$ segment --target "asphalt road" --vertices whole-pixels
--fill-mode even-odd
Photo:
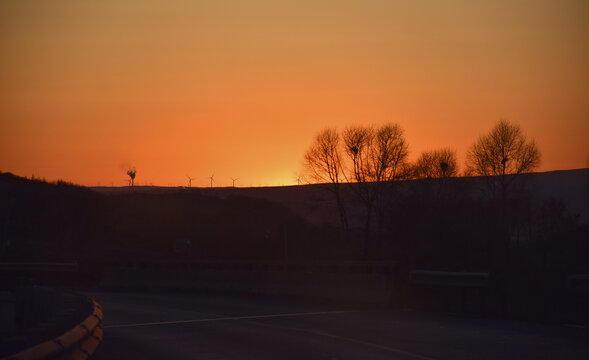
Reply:
[[[104,307],[104,340],[95,353],[94,359],[257,359],[503,359],[589,359],[589,329],[575,326],[534,324],[446,315],[437,315],[406,311],[376,310],[363,310],[325,306],[313,306],[278,300],[214,295],[123,293],[90,293]]]

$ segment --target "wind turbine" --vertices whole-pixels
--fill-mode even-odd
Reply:
[[[209,177],[210,181],[210,186],[212,190],[213,186],[214,173]]]
[[[239,180],[239,178],[231,178],[233,185],[234,189],[235,187],[235,181]]]
[[[191,182],[193,178],[191,178],[191,177],[187,175],[188,181],[188,187],[191,188]]]

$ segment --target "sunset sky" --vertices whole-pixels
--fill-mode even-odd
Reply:
[[[213,172],[216,186],[231,185],[231,177],[238,178],[237,186],[293,184],[301,167],[303,154],[317,132],[325,127],[394,122],[404,127],[412,160],[425,150],[449,146],[457,151],[461,165],[470,145],[501,118],[520,124],[527,136],[535,138],[544,158],[540,171],[586,167],[589,149],[589,0],[478,1],[308,0],[236,0],[232,1],[166,0],[36,1],[6,0],[0,1],[0,170],[29,177],[33,174],[51,180],[62,179],[86,185],[126,185],[125,165],[137,167],[136,184],[187,185],[187,174],[194,178],[192,186],[206,186]]]

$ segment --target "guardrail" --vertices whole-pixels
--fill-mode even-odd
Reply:
[[[74,272],[78,271],[78,263],[76,262],[59,263],[51,262],[0,262],[0,270],[4,272],[17,272],[32,271],[55,272]]]
[[[574,292],[579,293],[589,293],[589,274],[573,274],[568,276],[566,285],[568,289]]]
[[[489,274],[484,272],[448,272],[440,271],[418,270],[414,270],[410,272],[410,280],[411,284],[422,285],[449,286],[460,287],[487,287],[489,280]]]
[[[120,269],[148,269],[171,270],[177,269],[199,271],[254,272],[292,272],[317,273],[390,273],[397,268],[396,263],[392,262],[367,262],[353,261],[331,262],[289,262],[263,261],[250,262],[246,261],[222,262],[224,261],[179,261],[113,261],[105,263],[105,266]]]
[[[104,273],[101,285],[103,289],[143,291],[195,291],[228,292],[236,294],[249,294],[259,296],[271,296],[288,297],[292,299],[313,299],[334,304],[351,304],[377,306],[387,306],[392,295],[392,282],[398,267],[394,262],[358,262],[350,261],[334,262],[318,262],[244,261],[240,262],[170,261],[145,261],[109,261],[104,264]]]
[[[103,336],[102,323],[103,314],[101,306],[97,302],[91,298],[87,297],[92,306],[92,313],[81,322],[63,334],[53,339],[34,346],[22,351],[4,358],[1,360],[40,360],[63,359],[86,359],[90,357],[102,340]]]
[[[80,278],[89,278],[86,274],[80,276],[81,266],[77,261],[71,262],[0,262],[0,289],[7,289],[14,290],[25,285],[42,284],[56,286],[72,285],[80,282]]]
[[[409,291],[407,304],[412,307],[436,311],[440,311],[456,313],[486,313],[488,310],[490,279],[489,273],[483,272],[454,272],[446,271],[414,270],[409,272],[409,284],[411,288]]]

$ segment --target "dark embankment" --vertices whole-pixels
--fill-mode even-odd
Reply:
[[[313,225],[282,205],[263,199],[246,197],[236,194],[220,197],[203,194],[198,190],[177,189],[166,192],[147,192],[131,189],[116,195],[108,196],[89,189],[63,183],[53,184],[25,179],[4,173],[0,175],[0,195],[3,200],[0,205],[0,259],[5,262],[51,261],[56,262],[78,261],[82,266],[87,261],[161,259],[184,259],[221,261],[242,260],[259,261],[282,260],[287,256],[292,259],[342,259],[352,257],[355,249],[341,244],[338,232],[330,226]]]
[[[12,331],[4,333],[0,340],[0,357],[10,359],[85,359],[92,354],[102,339],[102,312],[100,306],[93,299],[81,294],[44,287],[29,286],[18,288],[14,293],[13,305],[14,311],[10,316],[0,318],[4,323],[12,323]]]
[[[101,284],[106,263],[110,279],[118,278],[111,270],[126,262],[139,274],[144,267],[164,285],[167,272],[176,278],[168,283],[187,283],[176,279],[184,273],[159,264],[177,263],[177,269],[188,268],[186,275],[200,280],[187,286],[195,290],[195,283],[209,283],[215,278],[206,274],[219,264],[223,279],[258,278],[250,268],[244,273],[240,266],[226,265],[250,263],[257,270],[263,262],[288,264],[287,269],[306,269],[305,264],[378,261],[395,264],[396,273],[390,277],[392,299],[384,300],[401,306],[446,311],[468,311],[491,316],[548,321],[584,322],[589,319],[587,279],[589,272],[589,169],[524,175],[502,196],[490,196],[485,178],[460,178],[406,181],[387,187],[387,197],[372,214],[372,221],[367,228],[364,204],[357,197],[356,184],[344,185],[343,192],[351,229],[342,232],[337,224],[338,214],[331,195],[325,186],[315,185],[278,188],[224,188],[216,189],[150,188],[101,188],[96,191],[66,184],[49,184],[1,174],[1,257],[3,261],[74,261],[80,266],[79,284]],[[485,280],[473,286],[447,280],[414,282],[411,274],[434,274],[426,271],[446,273],[475,273]],[[265,274],[272,282],[282,283],[298,276]],[[300,283],[309,283],[309,275],[303,275]],[[48,277],[54,281],[65,281],[66,277]],[[29,281],[40,281],[38,276],[28,276]],[[251,290],[259,285],[247,283]],[[241,288],[228,283],[230,289]]]

